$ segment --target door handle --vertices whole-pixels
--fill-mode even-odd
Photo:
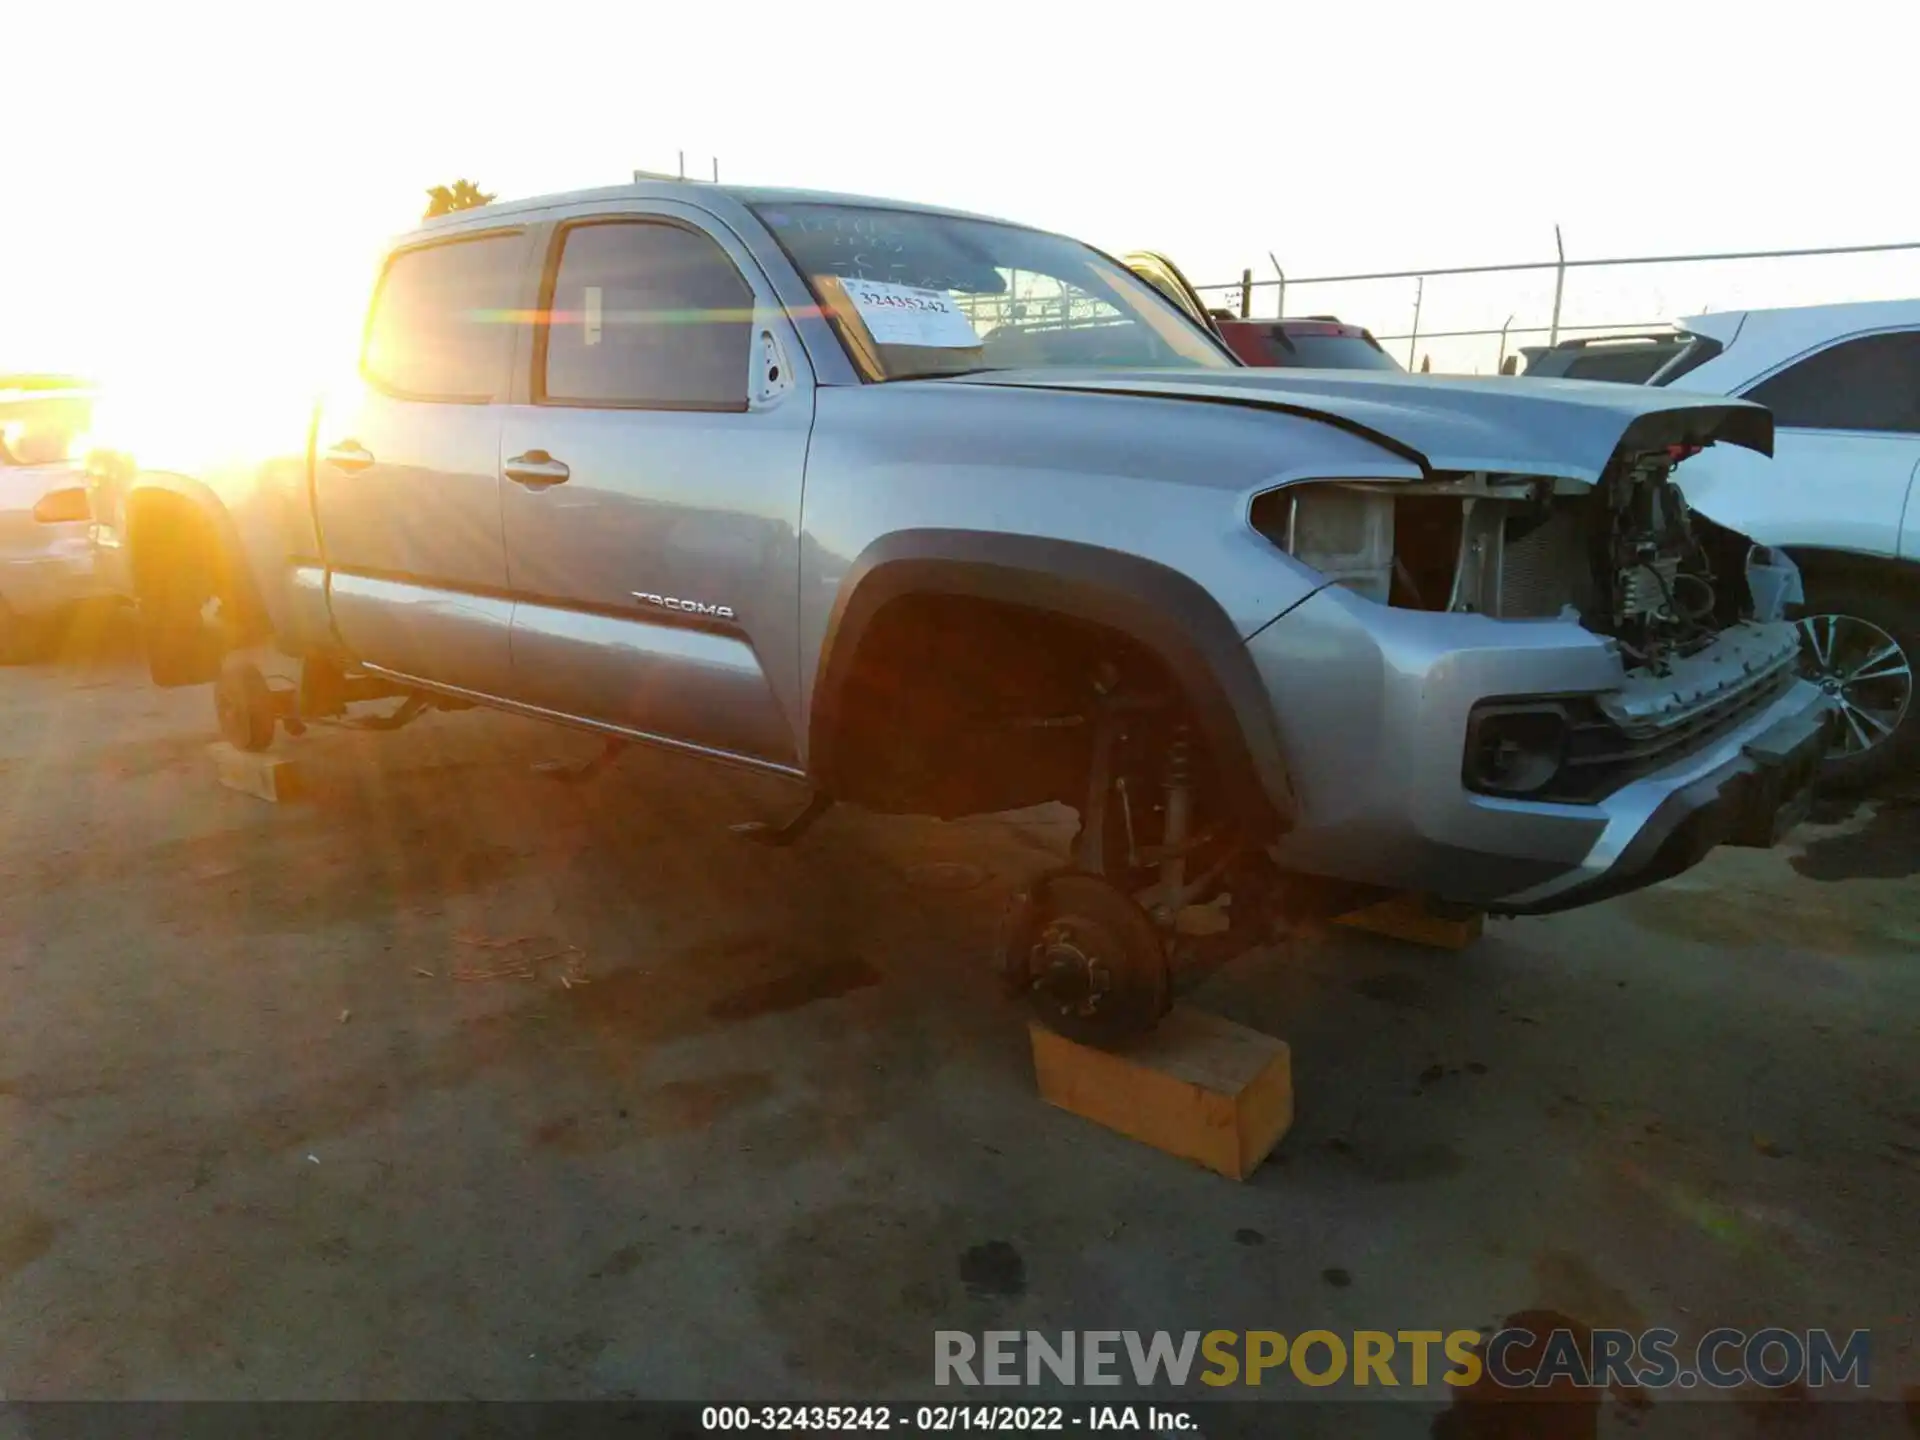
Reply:
[[[348,473],[356,473],[370,468],[374,463],[375,456],[355,440],[346,440],[332,447],[326,453],[326,462],[335,468]]]
[[[565,464],[555,459],[542,449],[534,449],[505,461],[504,472],[507,479],[530,489],[542,489],[565,482],[570,477],[570,468]]]

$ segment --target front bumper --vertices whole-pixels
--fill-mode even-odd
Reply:
[[[1718,844],[1769,849],[1807,815],[1820,762],[1830,742],[1833,712],[1822,697],[1803,710],[1784,715],[1710,772],[1668,793],[1619,846],[1603,842],[1578,870],[1489,909],[1508,914],[1543,914],[1587,904],[1665,880],[1693,866]]]
[[[1717,843],[1750,843],[1764,826],[1769,842],[1805,787],[1827,722],[1825,698],[1801,680],[1659,769],[1634,777],[1593,803],[1574,804],[1490,796],[1467,790],[1460,777],[1467,719],[1476,702],[1499,696],[1601,694],[1621,686],[1622,670],[1610,643],[1567,620],[1497,621],[1483,616],[1395,610],[1333,587],[1319,592],[1247,642],[1268,690],[1299,801],[1299,823],[1272,847],[1274,861],[1291,870],[1427,894],[1504,913],[1537,913],[1582,904],[1678,873]]]

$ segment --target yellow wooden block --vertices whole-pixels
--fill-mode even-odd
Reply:
[[[1440,913],[1427,897],[1412,893],[1402,893],[1338,917],[1337,923],[1428,947],[1460,950],[1481,936],[1484,916],[1478,910],[1459,915]]]
[[[1177,1004],[1152,1036],[1121,1054],[1072,1042],[1036,1021],[1029,1028],[1039,1091],[1050,1103],[1174,1155],[1197,1162],[1236,1180],[1248,1177],[1291,1127],[1293,1111],[1289,1048],[1284,1041],[1199,1010]]]
[[[296,797],[299,789],[297,768],[291,759],[266,753],[243,751],[223,740],[207,747],[221,784],[273,803],[281,803]]]

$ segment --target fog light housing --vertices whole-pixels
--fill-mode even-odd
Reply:
[[[1463,766],[1463,780],[1469,789],[1482,793],[1512,796],[1535,794],[1549,786],[1565,763],[1570,720],[1564,705],[1551,702],[1487,704],[1476,706],[1469,718]]]

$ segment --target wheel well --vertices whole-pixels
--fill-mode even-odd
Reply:
[[[191,499],[166,490],[148,490],[136,493],[128,502],[129,574],[136,599],[153,600],[166,596],[190,602],[220,601],[222,620],[235,639],[252,638],[258,630],[258,606],[233,565],[233,558],[212,518]]]
[[[191,502],[167,492],[148,492],[135,496],[129,503],[130,562],[135,593],[146,597],[175,589],[198,589],[208,596],[217,593],[220,567],[218,542],[206,517]]]
[[[908,594],[887,602],[865,627],[845,677],[832,733],[821,737],[835,795],[880,811],[954,816],[1007,810],[1056,801],[1079,807],[1085,804],[1095,701],[1104,693],[1166,700],[1134,724],[1136,749],[1151,749],[1151,732],[1165,733],[1187,721],[1186,703],[1165,664],[1138,641],[1106,626],[1015,603],[944,594]]]

